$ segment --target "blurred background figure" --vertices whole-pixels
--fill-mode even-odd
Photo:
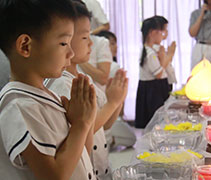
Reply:
[[[190,20],[189,33],[191,37],[195,38],[196,42],[196,43],[192,51],[191,65],[191,69],[201,60],[205,57],[209,60],[211,61],[211,0],[204,0],[204,3],[202,7],[198,9],[193,11],[191,14]]]
[[[9,82],[10,78],[10,67],[9,62],[7,58],[1,50],[0,51],[0,90]]]
[[[99,88],[105,92],[106,85],[108,81],[109,78],[110,68],[112,61],[112,55],[109,46],[109,41],[103,37],[99,37],[94,35],[91,35],[90,37],[93,43],[93,45],[91,48],[91,52],[89,61],[86,63],[80,64],[79,67],[85,73],[91,76],[94,82]]]
[[[102,37],[104,37],[109,40],[109,45],[113,60],[111,64],[110,71],[110,75],[108,76],[113,77],[114,77],[114,76],[116,72],[120,67],[118,63],[117,62],[117,39],[115,34],[109,31],[102,31],[97,34],[95,35]]]
[[[90,12],[92,12],[91,27],[92,32],[91,30],[92,35],[93,34],[96,34],[103,30],[108,30],[110,29],[110,25],[108,20],[100,4],[97,0],[83,0],[87,7]]]
[[[127,122],[124,122],[123,117],[124,112],[123,111],[124,107],[123,105],[122,110],[118,118],[114,123],[110,130],[106,131],[106,136],[107,140],[109,143],[111,148],[116,148],[114,147],[121,146],[130,147],[134,145],[136,141],[136,136],[134,132]],[[118,63],[117,62],[117,57],[116,59],[117,53],[117,39],[115,34],[109,31],[101,31],[96,35],[107,38],[109,40],[109,44],[113,59],[113,62],[111,63],[110,74],[110,78],[114,77],[117,71],[120,67]]]

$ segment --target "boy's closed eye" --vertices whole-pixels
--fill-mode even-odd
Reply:
[[[64,42],[60,43],[61,46],[65,46],[69,44],[67,43],[65,43]]]

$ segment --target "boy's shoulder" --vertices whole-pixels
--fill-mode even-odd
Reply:
[[[36,105],[38,106],[49,105],[63,112],[64,112],[63,106],[62,106],[61,102],[58,102],[52,97],[43,91],[39,89],[20,82],[10,82],[1,90],[0,95],[0,111],[4,110],[4,107],[10,105],[14,104],[19,105],[19,109],[28,107],[26,106]]]

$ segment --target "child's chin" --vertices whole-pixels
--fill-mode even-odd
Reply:
[[[63,70],[59,73],[53,75],[55,76],[51,77],[52,78],[57,78],[61,77],[63,72],[65,69]]]
[[[88,58],[81,60],[80,63],[77,64],[80,64],[87,63],[89,60],[89,58]]]

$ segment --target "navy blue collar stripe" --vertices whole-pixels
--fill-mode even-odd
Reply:
[[[53,103],[57,105],[58,106],[63,108],[64,107],[60,104],[54,101],[53,100],[43,96],[33,93],[29,91],[24,90],[15,88],[12,88],[8,90],[0,97],[0,102],[2,99],[8,92],[13,91],[20,91],[25,93],[30,94],[37,97],[44,99]]]

